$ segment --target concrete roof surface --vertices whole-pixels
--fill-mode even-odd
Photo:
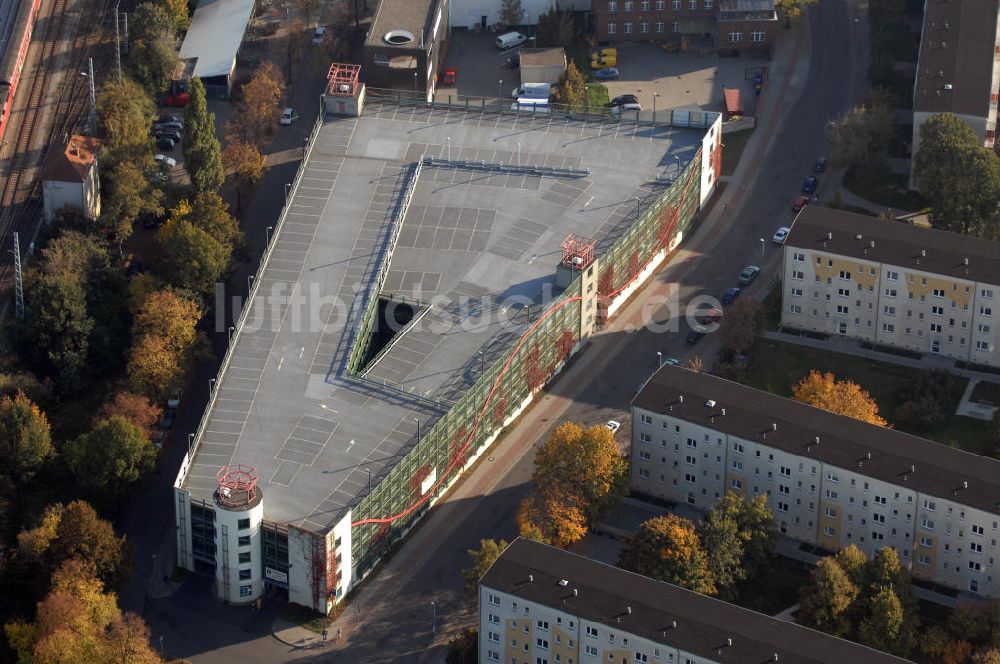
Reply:
[[[228,75],[234,67],[236,56],[242,42],[247,25],[252,15],[255,0],[201,0],[192,17],[191,24],[179,51],[179,59],[198,58],[192,75],[203,78]]]
[[[421,47],[422,35],[423,31],[427,29],[427,34],[423,35],[424,39],[429,39],[430,31],[433,26],[429,24],[433,19],[431,13],[432,9],[438,5],[439,0],[380,0],[379,5],[366,41],[366,45],[394,46],[383,39],[388,32],[395,30],[406,30],[414,35],[414,40],[409,43],[398,45],[402,48],[412,49]],[[447,17],[443,16],[442,22],[447,23]]]
[[[652,202],[655,178],[662,168],[675,168],[673,154],[688,162],[700,147],[701,131],[572,120],[561,117],[384,105],[370,99],[361,118],[327,118],[309,155],[301,183],[292,196],[288,217],[274,238],[273,255],[259,273],[246,329],[237,335],[231,365],[221,380],[200,446],[184,485],[195,499],[211,500],[217,469],[234,461],[258,468],[267,519],[323,531],[366,491],[369,469],[376,483],[416,440],[417,418],[424,433],[479,375],[481,363],[499,359],[519,335],[531,310],[505,303],[512,294],[537,303],[546,287],[553,289],[561,242],[570,232],[593,236],[602,250],[635,220],[635,195]],[[435,302],[416,324],[401,332],[362,382],[344,375],[360,315],[374,293],[374,280],[387,248],[386,230],[420,155],[447,156],[449,140],[452,158],[510,162],[528,163],[591,167],[590,177],[542,177],[424,165],[386,275],[383,294]],[[294,286],[302,303],[267,297],[272,292],[287,296]],[[468,311],[454,305],[464,296],[472,300]],[[327,302],[310,322],[319,302]]]

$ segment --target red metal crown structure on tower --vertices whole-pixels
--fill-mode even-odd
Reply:
[[[257,488],[258,475],[255,468],[241,464],[231,464],[220,469],[217,473],[218,488],[216,492],[216,498],[220,504],[230,507],[239,507],[251,504],[258,495]]]
[[[573,234],[569,234],[561,244],[562,252],[562,258],[560,264],[565,267],[578,271],[582,270],[589,266],[594,260],[596,243],[593,239]]]
[[[327,94],[332,96],[351,97],[355,96],[359,83],[359,77],[361,66],[354,64],[332,63],[328,73],[328,83]]]

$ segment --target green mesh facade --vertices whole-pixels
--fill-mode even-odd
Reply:
[[[438,480],[448,474],[432,491],[434,497],[440,494],[469,458],[493,433],[500,429],[504,420],[533,390],[542,386],[579,341],[580,319],[580,279],[576,279],[549,309],[550,313],[539,323],[537,316],[531,323],[535,326],[521,344],[491,366],[450,410],[436,422],[375,487],[370,495],[362,499],[352,512],[355,522],[367,518],[382,518],[404,512],[421,498],[420,485],[432,469],[436,469]],[[428,508],[429,499],[412,511],[388,524],[366,524],[355,527],[352,533],[352,556],[358,577],[363,576],[383,556],[386,551]],[[470,432],[474,432],[468,446],[461,450]],[[497,383],[497,377],[505,370],[504,377]]]

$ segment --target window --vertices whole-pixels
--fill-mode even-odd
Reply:
[[[778,501],[777,506],[778,511],[787,513],[789,510],[789,504],[784,502]]]
[[[239,580],[248,580],[252,578],[252,569],[240,569],[239,572]]]
[[[944,311],[944,308],[940,306],[932,306],[932,315],[938,316],[942,316]]]
[[[796,262],[804,262],[806,256],[802,253],[797,252],[793,254],[793,260]]]
[[[609,0],[608,5],[608,12],[611,13],[615,13],[617,10],[617,1],[615,0]]]
[[[892,281],[898,281],[899,277],[899,273],[895,271],[888,271],[887,270],[886,275],[887,280]]]
[[[832,491],[828,489],[825,493],[826,493],[826,498],[836,501],[838,499],[838,495],[836,491]]]
[[[992,313],[991,307],[984,306],[980,306],[980,314],[984,316],[991,316],[991,311]]]
[[[826,479],[830,481],[837,482],[839,482],[839,476],[831,472],[828,472],[827,475]]]
[[[765,40],[765,31],[751,31],[751,41],[755,43],[763,43]]]
[[[742,33],[739,31],[730,31],[729,34],[729,43],[740,43],[742,40]],[[692,0],[693,3],[696,0]]]
[[[595,627],[589,626],[586,627],[586,632],[587,636],[595,638],[598,636],[598,631]]]
[[[850,297],[851,293],[850,289],[848,288],[839,288],[838,291],[838,296],[843,297]],[[857,305],[860,306],[860,300]]]
[[[673,22],[672,23],[672,32],[674,33],[678,33],[679,31],[679,22],[675,21]]]
[[[657,21],[655,24],[655,29],[656,33],[661,34],[664,32],[664,22],[662,21]]]
[[[632,22],[625,22],[623,28],[623,30],[624,34],[629,35],[632,33]]]
[[[824,534],[831,537],[836,535],[836,532],[834,528],[830,526],[825,526],[824,529]]]
[[[681,0],[673,0],[672,3],[672,7],[673,11],[680,11],[681,7]]]
[[[885,295],[888,297],[893,297],[893,298],[897,297],[897,289],[893,288],[886,288],[885,291]]]
[[[493,624],[500,624],[500,618],[497,614],[489,613],[488,616],[488,621]]]
[[[611,35],[616,34],[617,30],[617,28],[616,23],[612,22],[609,22],[607,26],[607,34]]]
[[[250,519],[248,518],[238,519],[238,530],[245,530],[250,528]]]
[[[871,534],[872,536],[872,540],[875,541],[880,541],[884,540],[884,536],[882,533],[874,532],[874,530]]]
[[[988,299],[992,299],[993,297],[993,290],[991,289],[981,289],[981,297]]]
[[[845,315],[849,314],[849,307],[845,305],[837,305],[837,313]]]
[[[252,563],[251,556],[251,552],[247,551],[248,552],[240,552],[238,556],[238,563]]]
[[[923,503],[923,509],[930,511],[936,511],[936,502],[924,498]]]
[[[800,297],[804,294],[801,288],[791,288],[791,295]]]
[[[592,656],[598,656],[598,650],[595,646],[591,645],[586,645],[585,650],[586,654]]]
[[[872,516],[872,521],[878,523],[885,523],[885,516],[880,514],[874,513]]]
[[[690,11],[696,11],[697,9],[697,0],[689,0],[688,6]]]
[[[921,518],[921,527],[927,530],[933,531],[934,527],[934,521],[930,520],[925,516]]]
[[[243,536],[239,536],[238,541],[238,546],[242,547],[245,546],[250,546],[251,542],[250,536],[245,535]]]
[[[792,278],[798,280],[802,280],[804,277],[804,273],[801,271],[793,271],[792,274]]]
[[[629,13],[633,11],[633,1],[631,0],[626,0],[624,3],[624,12]]]
[[[711,0],[704,0],[703,5],[704,10],[708,11],[712,10],[713,6],[713,1]]]
[[[981,565],[982,564],[977,561],[969,561],[968,564],[969,569],[975,571],[981,571]]]
[[[640,5],[641,11],[648,11],[650,7],[650,3],[649,0],[641,0]]]
[[[640,32],[641,34],[645,34],[649,32],[649,25],[647,21],[641,21],[639,24]]]
[[[500,639],[500,635],[498,632],[488,631],[488,641],[495,643],[499,643]]]
[[[663,11],[665,7],[665,0],[656,0],[655,7],[656,11]]]
[[[884,308],[884,313],[887,315],[891,316],[895,316],[896,312],[896,308],[895,306],[885,305]]]
[[[943,289],[939,289],[935,288],[932,293],[934,297],[943,298],[945,297],[945,292]]]
[[[547,639],[537,638],[536,641],[536,647],[543,649],[548,649],[549,643]]]

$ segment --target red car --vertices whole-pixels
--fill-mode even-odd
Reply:
[[[793,212],[798,212],[809,203],[809,197],[804,195],[797,197],[793,202],[791,208]]]
[[[457,69],[453,67],[448,67],[444,72],[441,81],[442,85],[453,86],[456,84],[458,74]]]

